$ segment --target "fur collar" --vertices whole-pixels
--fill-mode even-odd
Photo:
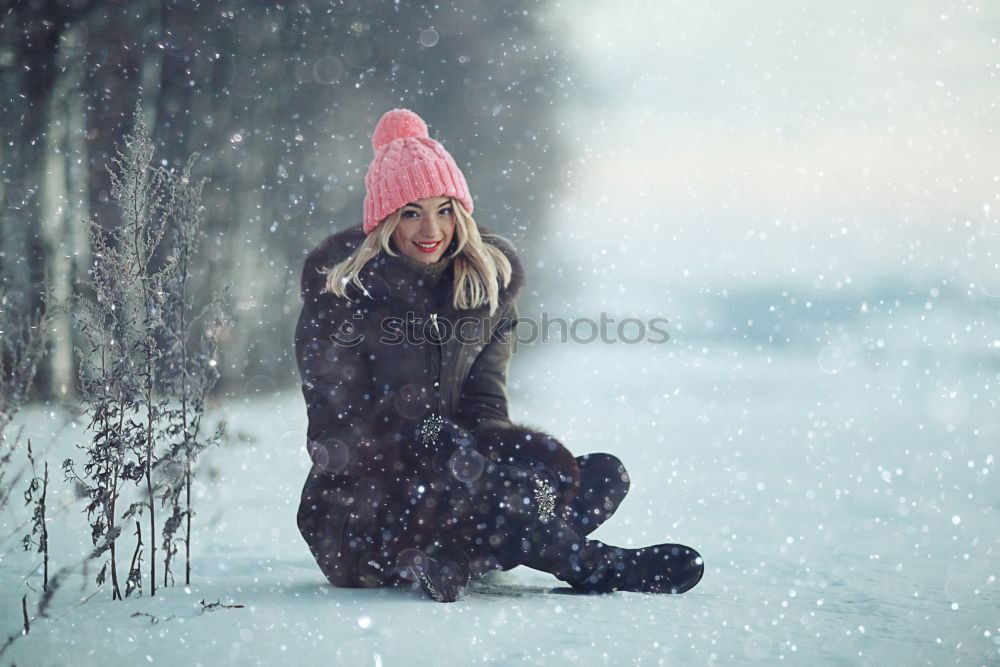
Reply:
[[[349,287],[348,294],[352,302],[363,303],[369,299],[380,301],[397,300],[416,308],[445,312],[453,310],[450,301],[453,272],[453,266],[446,268],[439,285],[449,288],[434,292],[429,285],[418,285],[419,275],[402,259],[381,252],[364,266],[359,277],[369,294],[362,293],[353,286]],[[359,224],[331,235],[309,253],[304,264],[301,285],[301,297],[309,302],[319,298],[327,277],[319,272],[320,268],[332,266],[347,258],[366,237]],[[508,285],[500,290],[498,313],[518,297],[524,285],[524,269],[512,244],[505,239],[487,236],[491,232],[479,225],[484,241],[500,249],[509,260],[512,268],[511,280]],[[488,308],[484,306],[479,309],[460,312],[465,315],[486,314]]]

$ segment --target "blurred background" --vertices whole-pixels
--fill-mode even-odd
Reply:
[[[998,206],[998,9],[990,5],[945,9],[935,3],[892,2],[806,7],[788,1],[737,7],[718,2],[450,3],[374,2],[202,3],[167,0],[34,0],[7,5],[0,20],[0,102],[2,106],[0,258],[7,293],[37,306],[45,282],[59,301],[75,291],[90,262],[84,218],[116,226],[120,213],[109,195],[108,161],[131,126],[133,105],[140,100],[156,141],[158,164],[177,168],[192,151],[201,154],[194,173],[209,178],[199,293],[229,283],[235,319],[224,349],[222,393],[264,393],[296,383],[290,336],[298,310],[297,283],[304,254],[328,234],[359,222],[372,128],[383,112],[399,105],[419,112],[468,174],[479,223],[516,241],[530,273],[522,314],[597,317],[597,313],[668,317],[688,341],[704,337],[828,355],[847,364],[884,354],[897,338],[948,348],[995,366],[1000,349],[995,328],[1000,288]],[[73,334],[63,322],[38,375],[38,398],[70,397],[73,391]],[[921,322],[920,330],[898,326],[838,341],[837,327],[880,318]],[[957,310],[967,326],[932,328],[942,313]]]
[[[232,286],[233,327],[225,341],[221,391],[230,394],[267,392],[298,383],[291,351],[302,262],[306,253],[330,233],[359,223],[373,125],[390,107],[412,107],[428,120],[434,137],[443,142],[469,175],[476,203],[477,221],[528,244],[540,238],[561,186],[568,156],[559,114],[576,84],[565,43],[566,23],[544,17],[545,4],[472,2],[444,7],[405,2],[194,2],[166,0],[35,0],[5,5],[0,15],[0,103],[3,137],[0,153],[0,197],[3,203],[0,257],[7,294],[27,308],[39,305],[42,283],[50,284],[56,302],[75,292],[91,261],[84,219],[89,216],[108,227],[119,224],[120,212],[110,197],[107,165],[132,125],[135,102],[140,101],[156,142],[155,163],[176,168],[195,150],[202,156],[193,173],[211,179],[205,193],[207,235],[195,288],[206,295],[225,284]],[[50,350],[37,377],[38,398],[63,398],[73,393],[73,333],[50,339]]]

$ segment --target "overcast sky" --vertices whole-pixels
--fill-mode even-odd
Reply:
[[[939,277],[997,282],[1000,234],[1000,141],[997,136],[1000,90],[1000,3],[886,2],[687,2],[602,0],[588,3],[566,3],[547,19],[563,25],[577,63],[571,110],[563,130],[573,139],[579,164],[570,166],[572,189],[555,215],[582,255],[598,252],[637,269],[666,277],[687,273],[711,281],[737,276],[749,280],[857,280],[885,271],[926,280]]]

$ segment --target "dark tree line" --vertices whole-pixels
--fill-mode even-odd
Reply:
[[[201,153],[198,171],[213,184],[204,193],[204,241],[186,287],[204,305],[222,284],[232,285],[233,319],[216,332],[222,350],[219,387],[238,395],[269,391],[296,381],[290,339],[298,304],[297,285],[303,255],[327,234],[360,221],[364,173],[371,156],[370,132],[381,113],[395,106],[411,107],[423,115],[466,172],[475,198],[477,220],[526,242],[541,233],[536,224],[559,180],[559,146],[548,144],[560,135],[551,123],[567,80],[557,26],[543,20],[545,4],[530,1],[441,3],[296,1],[285,3],[196,2],[191,0],[25,0],[0,6],[0,263],[8,279],[7,294],[28,310],[45,310],[47,296],[59,302],[88,293],[86,273],[95,251],[82,220],[91,218],[109,232],[123,223],[106,166],[132,127],[134,105],[140,104],[148,117],[158,166],[182,170],[191,152]],[[38,371],[36,395],[61,399],[73,394],[79,363],[72,350],[84,343],[65,314],[55,314],[47,353]],[[160,251],[151,258],[149,270],[156,271],[165,258]]]

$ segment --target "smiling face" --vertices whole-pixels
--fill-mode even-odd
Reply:
[[[441,259],[452,239],[456,223],[455,213],[449,197],[430,197],[406,204],[401,210],[399,223],[392,235],[396,250],[420,263],[431,264]]]

